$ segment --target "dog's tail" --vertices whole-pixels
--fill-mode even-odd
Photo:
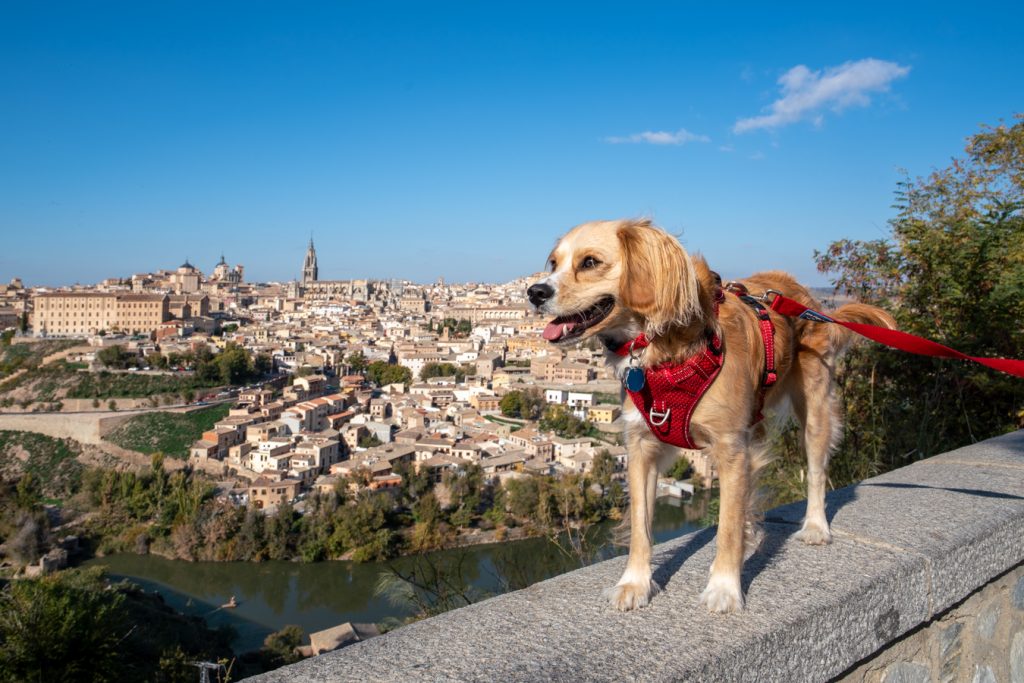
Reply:
[[[842,306],[829,314],[832,318],[845,322],[852,322],[880,326],[895,330],[897,326],[893,317],[887,312],[880,308],[866,304],[852,303]],[[837,356],[843,354],[855,342],[861,338],[856,333],[840,325],[825,325],[829,339],[829,345]]]

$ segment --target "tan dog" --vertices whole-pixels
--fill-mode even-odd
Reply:
[[[646,221],[587,222],[562,237],[548,259],[552,273],[528,289],[528,297],[541,313],[555,316],[543,335],[554,344],[570,345],[596,335],[606,345],[608,362],[621,377],[631,360],[613,352],[643,332],[651,340],[638,359],[643,368],[683,359],[703,351],[710,333],[719,335],[724,345],[724,364],[716,380],[697,405],[689,425],[694,441],[713,455],[719,472],[721,492],[716,554],[701,601],[713,612],[727,612],[744,608],[740,579],[745,553],[755,550],[754,476],[764,463],[764,427],[751,424],[758,409],[765,350],[754,311],[731,293],[714,315],[715,277],[702,258],[688,255],[676,239]],[[790,405],[800,425],[808,462],[808,501],[806,517],[797,537],[808,544],[825,544],[832,540],[824,508],[827,460],[842,431],[834,379],[836,361],[854,336],[846,328],[772,315],[778,382],[766,392],[765,409]],[[678,449],[657,440],[629,398],[624,401],[631,509],[630,551],[626,570],[618,584],[606,592],[612,604],[621,611],[645,606],[659,589],[651,578],[651,529],[658,472],[669,468],[679,455]],[[763,272],[742,281],[752,295],[774,290],[820,311],[819,303],[787,273]],[[892,318],[879,308],[851,303],[830,314],[839,319],[895,327]]]

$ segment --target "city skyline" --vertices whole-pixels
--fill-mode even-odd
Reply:
[[[186,256],[206,272],[221,254],[246,266],[246,280],[284,282],[297,278],[309,232],[315,233],[322,279],[390,279],[504,282],[538,271],[556,236],[584,220],[649,215],[728,277],[781,267],[814,287],[828,281],[814,270],[812,253],[835,240],[883,238],[902,173],[919,177],[947,164],[980,125],[1012,120],[1023,81],[1022,48],[1013,33],[1023,11],[1000,7],[1001,20],[948,2],[919,13],[914,7],[861,8],[688,8],[654,3],[624,11],[610,6],[518,4],[514,6],[396,5],[390,9],[314,4],[289,12],[248,4],[180,4],[165,8],[116,3],[102,6],[5,6],[0,12],[0,84],[3,88],[0,188],[0,280],[21,277],[27,286],[59,286],[176,267]]]

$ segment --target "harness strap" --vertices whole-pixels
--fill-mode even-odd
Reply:
[[[747,287],[740,283],[732,282],[726,285],[726,290],[735,295],[744,303],[752,308],[758,320],[765,356],[765,365],[758,397],[758,403],[752,424],[760,422],[763,418],[763,409],[768,388],[775,384],[778,378],[775,361],[774,327],[766,308],[756,299],[749,295]]]

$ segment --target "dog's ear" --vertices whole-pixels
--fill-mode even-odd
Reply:
[[[622,305],[636,312],[645,319],[648,332],[659,333],[672,323],[685,325],[701,314],[700,289],[694,270],[688,256],[675,238],[645,220],[626,222],[617,230],[622,252],[622,263],[619,298]]]

